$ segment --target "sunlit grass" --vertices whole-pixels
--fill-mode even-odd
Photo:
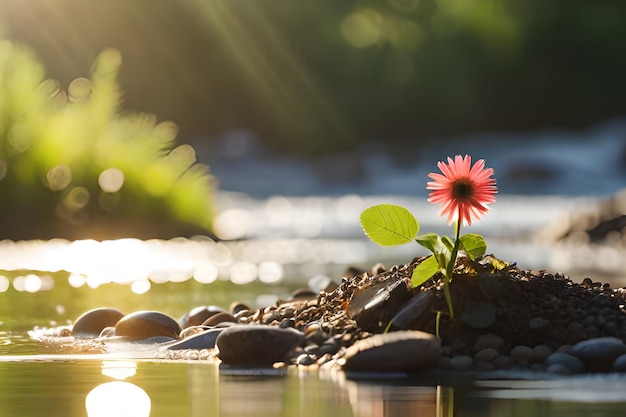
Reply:
[[[214,182],[207,167],[196,162],[195,150],[187,144],[176,145],[177,126],[169,121],[158,122],[154,115],[121,111],[122,95],[117,78],[123,58],[116,49],[105,49],[95,61],[90,79],[76,78],[65,90],[54,81],[46,79],[44,70],[29,48],[7,41],[0,41],[0,113],[0,188],[4,201],[11,201],[0,209],[3,218],[16,218],[29,225],[28,213],[32,211],[33,221],[59,222],[68,228],[92,226],[101,223],[129,222],[134,219],[145,220],[158,230],[160,220],[175,219],[180,222],[197,226],[199,230],[210,230],[214,211],[212,196]]]

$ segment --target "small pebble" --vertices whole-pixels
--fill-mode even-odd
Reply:
[[[535,353],[533,348],[523,345],[518,345],[513,348],[510,353],[511,358],[515,364],[525,366],[532,364],[535,360]]]
[[[549,368],[554,365],[559,365],[568,369],[572,373],[581,373],[585,372],[585,365],[581,359],[572,355],[566,353],[558,352],[554,352],[547,357],[544,361],[544,365]]]
[[[222,323],[228,322],[231,323],[236,323],[237,319],[231,314],[226,312],[220,312],[214,315],[213,315],[206,320],[201,324],[204,326],[208,326],[212,327]]]
[[[469,356],[465,355],[458,355],[451,358],[450,366],[452,370],[459,371],[468,371],[472,370],[474,363],[473,358]]]
[[[500,355],[492,361],[493,365],[498,369],[509,369],[513,367],[514,363],[510,356],[504,355]]]
[[[538,345],[533,348],[534,352],[534,356],[536,361],[541,362],[545,360],[552,352],[552,350],[549,346],[545,345]]]
[[[575,344],[568,353],[581,359],[590,371],[595,372],[605,372],[611,370],[614,362],[616,358],[626,353],[626,346],[622,340],[614,337],[603,337],[588,340]]]
[[[492,348],[485,348],[474,355],[474,360],[477,362],[491,362],[496,358],[500,355],[499,354],[498,351]]]
[[[557,363],[556,363],[547,367],[546,372],[553,374],[562,375],[571,375],[575,373],[572,371],[567,367],[561,364]]]
[[[491,348],[497,350],[498,352],[504,343],[504,339],[497,335],[491,333],[487,333],[482,335],[477,338],[474,344],[473,349],[475,353],[487,348]]]

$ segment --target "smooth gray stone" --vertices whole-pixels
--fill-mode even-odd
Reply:
[[[374,372],[410,372],[435,367],[440,359],[441,341],[434,335],[419,331],[398,331],[390,333],[376,335],[358,341],[347,349],[342,359],[343,363],[343,369],[347,371]]]
[[[305,343],[305,338],[303,333],[292,328],[280,328],[275,326],[261,325],[237,325],[224,328],[217,338],[216,345],[219,350],[218,356],[223,364],[238,367],[271,367],[274,363],[288,361],[290,352]]]
[[[616,358],[626,353],[626,346],[621,339],[613,337],[602,337],[587,340],[577,343],[570,350],[568,353],[579,358],[586,364],[588,370],[596,372],[605,372],[610,371]]]
[[[554,352],[547,357],[544,361],[544,365],[549,368],[553,365],[559,365],[568,369],[573,373],[582,373],[586,371],[585,363],[579,358],[570,354],[559,352]]]
[[[179,341],[167,347],[167,350],[197,349],[211,349],[215,347],[217,338],[224,328],[220,328],[218,329],[209,329],[199,333],[193,335],[189,337]]]
[[[618,356],[615,360],[613,364],[613,370],[617,372],[626,372],[626,353],[622,355]]]
[[[451,358],[451,369],[457,371],[471,371],[474,366],[474,361],[472,357],[465,355],[456,355]]]

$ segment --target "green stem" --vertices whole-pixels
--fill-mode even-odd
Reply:
[[[453,248],[449,262],[446,268],[446,273],[444,279],[444,293],[450,314],[450,318],[454,321],[454,314],[449,286],[453,273],[460,245],[460,235],[461,223],[457,221],[455,225],[455,239]]]

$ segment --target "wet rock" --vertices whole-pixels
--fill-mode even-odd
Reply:
[[[497,369],[509,369],[513,367],[514,363],[510,356],[504,355],[499,355],[498,357],[494,359],[492,363],[496,368]]]
[[[473,347],[473,351],[476,352],[480,351],[484,349],[491,348],[500,351],[500,350],[504,343],[504,339],[501,337],[492,333],[487,333],[479,336],[476,340]]]
[[[98,337],[105,328],[115,326],[118,321],[125,315],[118,310],[113,308],[96,308],[86,312],[77,318],[72,327],[72,335],[77,338],[93,338]]]
[[[588,370],[595,372],[605,372],[611,370],[614,361],[618,357],[626,353],[626,346],[622,340],[614,337],[601,337],[599,338],[591,339],[577,343],[570,350],[568,353],[579,358],[586,364]]]
[[[304,343],[305,339],[303,333],[291,328],[283,329],[275,326],[259,325],[240,325],[226,328],[217,338],[216,345],[219,350],[218,356],[224,364],[236,367],[266,367],[271,366],[276,362],[282,362],[288,360],[290,352]]]
[[[183,329],[191,326],[195,326],[200,325],[206,321],[209,318],[217,314],[222,312],[226,312],[226,310],[217,306],[211,305],[209,306],[199,306],[194,308],[180,318],[179,321],[180,327]]]
[[[381,333],[397,311],[401,308],[404,303],[412,297],[412,290],[410,282],[406,279],[393,278],[379,282],[357,289],[351,299],[349,306],[350,315],[362,329],[374,333]]]
[[[358,341],[347,349],[342,359],[344,371],[372,372],[411,372],[431,368],[437,365],[440,356],[441,344],[440,339],[431,334],[419,331],[399,331],[390,333],[377,335]]]
[[[115,327],[113,326],[108,326],[110,327],[105,327],[100,333],[98,337],[103,338],[114,337],[115,335]]]
[[[613,364],[613,370],[617,372],[626,372],[626,353],[622,355],[618,356],[615,360]]]
[[[209,327],[201,326],[193,326],[182,329],[179,335],[180,339],[185,339],[190,337],[194,335],[205,331],[209,329]]]
[[[562,364],[557,363],[552,365],[551,365],[546,368],[546,372],[549,373],[559,375],[571,375],[575,373],[570,369]]]
[[[533,348],[534,352],[535,360],[539,362],[543,362],[551,353],[552,355],[552,350],[549,346],[545,345],[538,345]]]
[[[209,329],[199,333],[195,334],[177,342],[167,347],[167,350],[198,349],[197,350],[214,348],[216,344],[216,340],[219,335],[224,329],[222,327],[217,329]]]
[[[471,356],[463,355],[456,355],[451,358],[450,365],[452,370],[459,371],[468,371],[472,370],[474,365],[474,361]]]
[[[496,359],[499,355],[498,351],[492,348],[487,348],[477,352],[474,356],[474,361],[477,362],[491,362]]]
[[[201,324],[204,326],[208,326],[212,327],[224,323],[236,323],[237,319],[231,314],[227,312],[220,312],[210,317]]]
[[[416,296],[408,300],[393,317],[391,321],[393,325],[401,329],[405,329],[410,328],[411,323],[420,318],[424,312],[428,311],[431,304],[435,297],[433,289],[421,292]]]
[[[528,346],[518,345],[513,348],[510,353],[511,358],[515,364],[523,366],[527,366],[531,364],[535,361],[535,354],[534,349]]]
[[[229,310],[232,315],[235,316],[239,314],[244,311],[250,310],[250,307],[246,304],[239,302],[232,302],[230,305]]]
[[[468,306],[465,309],[461,314],[460,318],[463,323],[474,329],[481,330],[489,328],[496,320],[496,306],[491,303],[473,303]]]
[[[585,365],[582,360],[575,356],[566,353],[558,352],[554,352],[545,359],[544,364],[547,368],[548,372],[561,373],[562,368],[568,369],[570,373],[583,373],[586,369]],[[558,364],[558,367],[550,371],[551,366],[552,367]],[[554,372],[555,369],[559,372]]]
[[[166,336],[178,340],[181,329],[177,321],[170,317],[162,313],[155,311],[138,311],[125,316],[116,323],[115,328],[115,332],[117,336],[124,336],[132,340],[138,340],[147,339],[157,336]]]

